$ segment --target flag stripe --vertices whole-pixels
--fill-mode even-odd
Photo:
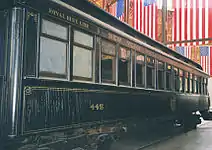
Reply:
[[[212,38],[212,30],[210,24],[212,24],[212,1],[206,0],[173,0],[174,16],[173,35],[174,33],[172,40],[175,41],[180,41],[198,39]],[[178,46],[191,45],[195,45],[208,44],[208,42],[206,41],[200,41],[196,42],[192,42],[184,44],[178,44]]]
[[[209,65],[210,63],[209,68],[210,76],[212,76],[212,46],[210,46],[210,52],[209,57],[210,55],[209,60]]]
[[[188,0],[185,0],[185,5],[184,9],[185,15],[185,21],[186,23],[184,23],[184,27],[185,31],[183,35],[184,35],[184,39],[188,39],[187,36],[187,32],[188,34],[187,28],[188,22],[187,22],[188,18],[187,20],[188,16],[188,10],[187,12],[188,8],[187,9],[189,2],[188,4]],[[188,43],[184,44],[187,45],[187,44]]]
[[[148,36],[154,39],[156,39],[157,35],[157,31],[156,18],[157,8],[156,1],[152,0],[153,1],[139,0],[135,0],[134,9],[134,15],[136,19],[134,21],[134,28],[142,33],[143,33]],[[151,2],[148,4],[144,2],[146,2]]]
[[[208,27],[209,34],[208,32],[208,37],[211,38],[212,36],[212,29],[209,27],[211,27],[212,23],[212,4],[211,0],[208,0],[209,4],[208,2],[208,9],[209,15],[208,13],[209,17],[208,16],[209,23],[207,24],[211,25]],[[210,42],[211,42],[211,41],[210,40]]]
[[[202,38],[205,37],[206,39],[205,30],[205,22],[206,24],[205,15],[205,11],[206,5],[205,4],[205,0],[203,0],[202,3]],[[203,41],[202,44],[205,44],[205,41]]]
[[[205,26],[204,24],[205,30],[205,38],[208,38],[208,22],[209,16],[208,7],[209,9],[208,4],[208,0],[205,0]],[[205,44],[208,44],[210,42],[206,41]]]

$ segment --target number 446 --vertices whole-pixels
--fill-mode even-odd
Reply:
[[[98,111],[99,110],[101,110],[99,111],[104,110],[104,104],[92,104],[91,106],[90,104],[90,109],[93,111],[97,110]]]

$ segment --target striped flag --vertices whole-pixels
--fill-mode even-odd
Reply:
[[[181,46],[177,46],[176,49],[176,51],[180,54],[184,56],[185,52],[184,49],[185,48]]]
[[[211,70],[211,51],[212,47],[210,46],[211,47],[207,46],[200,46],[200,57],[201,61],[200,62],[202,63],[200,63],[203,69],[203,71],[204,71],[209,74],[212,75]]]
[[[124,11],[125,6],[124,1],[126,0],[117,0],[117,9],[116,14],[117,18],[118,18],[122,21],[124,21],[125,14]]]
[[[156,39],[157,33],[157,29],[156,25],[157,19],[157,7],[156,0],[134,0],[134,24],[133,24],[135,29],[148,36],[154,39]]]
[[[210,26],[212,23],[212,1],[210,0],[173,0],[174,16],[174,26],[173,30],[174,30],[172,38],[172,41],[180,41],[196,39],[202,39],[212,37],[212,26]],[[177,44],[177,46],[206,44],[209,42],[207,41],[200,42],[202,41],[198,42],[194,42],[188,43]]]
[[[189,58],[190,59],[191,59],[192,53],[192,47],[190,46],[186,46],[185,49],[185,57]]]
[[[109,8],[109,13],[115,17],[116,17],[117,11],[116,12],[117,6],[117,2],[113,3]]]

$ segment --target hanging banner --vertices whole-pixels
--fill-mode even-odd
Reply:
[[[167,17],[166,28],[167,32],[166,30],[167,36],[167,42],[171,42],[172,40],[172,32],[173,28],[172,30],[173,22],[173,13],[175,12],[168,10],[167,13]]]
[[[157,26],[158,30],[157,28],[158,33],[156,39],[160,42],[162,42],[162,9],[158,9],[157,18]]]
[[[104,0],[87,0],[90,2],[94,4],[103,9],[104,9]]]
[[[129,0],[129,13],[128,24],[133,27],[134,25],[134,0]]]

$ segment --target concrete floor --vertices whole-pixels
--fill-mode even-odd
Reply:
[[[199,125],[197,129],[198,130],[194,130],[187,133],[184,133],[166,141],[160,143],[156,145],[146,148],[144,149],[147,150],[212,150],[212,121],[208,122],[203,122],[203,124]]]

